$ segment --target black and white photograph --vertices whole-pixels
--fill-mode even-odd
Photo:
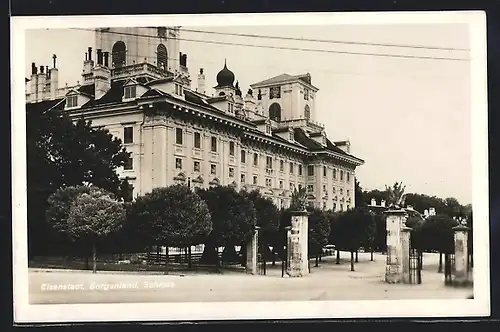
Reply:
[[[33,17],[12,17],[12,141],[14,314],[16,322],[151,321],[312,318],[488,316],[490,308],[485,13],[473,12],[359,13]]]

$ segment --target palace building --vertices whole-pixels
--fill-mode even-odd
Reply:
[[[199,69],[197,87],[193,88],[186,55],[180,51],[179,42],[180,29],[176,27],[149,27],[145,28],[102,28],[96,30],[96,48],[89,47],[84,60],[81,78],[76,86],[60,86],[58,79],[57,57],[53,56],[51,68],[32,64],[31,78],[26,79],[26,95],[27,111],[37,108],[46,111],[56,109],[67,113],[74,118],[84,117],[97,127],[104,127],[121,140],[131,156],[126,166],[118,171],[122,178],[128,178],[133,187],[133,197],[150,192],[153,188],[179,183],[195,187],[230,185],[238,189],[259,190],[279,207],[288,207],[293,189],[306,188],[310,204],[323,209],[345,210],[354,207],[355,169],[365,162],[351,154],[349,141],[332,142],[327,136],[324,127],[315,121],[316,115],[315,101],[318,88],[313,85],[310,74],[296,75],[283,74],[254,84],[243,94],[233,72],[228,68],[229,58],[216,78],[217,84],[210,92],[203,69]]]

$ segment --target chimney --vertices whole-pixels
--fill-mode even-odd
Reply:
[[[45,72],[44,71],[45,67],[43,65],[41,66],[40,67],[40,71],[38,75],[37,74],[38,78],[37,95],[37,100],[42,100],[44,96],[43,95],[44,90],[46,85],[47,77]]]
[[[429,207],[429,216],[435,216],[436,214],[435,208],[431,207],[430,209]]]
[[[371,199],[371,204],[372,206],[376,206],[376,199],[374,198]]]
[[[429,212],[426,208],[424,211],[424,216],[427,217],[429,216]]]
[[[47,78],[48,80],[50,77],[49,67],[47,66],[45,66],[45,70]]]
[[[50,89],[51,99],[55,99],[57,97],[58,83],[58,69],[54,67],[54,68],[51,69],[50,74]],[[55,65],[55,60],[54,63]]]
[[[95,100],[99,99],[107,93],[111,88],[111,71],[107,66],[102,65],[103,55],[102,51],[98,49],[97,53],[98,61],[98,65],[92,69],[93,76],[93,80],[95,85]]]
[[[92,78],[87,74],[91,74],[92,70],[92,69],[94,66],[94,62],[92,59],[92,47],[88,47],[88,51],[89,52],[85,53],[85,59],[84,63],[83,72],[82,76],[84,76],[84,82],[87,81],[88,81]]]
[[[37,101],[38,99],[38,81],[37,68],[35,63],[33,61],[31,68],[30,89],[30,100],[33,101]]]
[[[109,51],[108,53],[107,51],[103,53],[104,59],[104,66],[109,68]]]
[[[183,66],[186,67],[187,67],[187,54],[183,54],[182,58],[183,60]]]
[[[200,72],[198,76],[198,92],[202,94],[206,94],[206,88],[205,77],[203,68],[200,68]]]
[[[97,65],[103,65],[103,54],[101,49],[97,49]]]
[[[386,207],[386,201],[385,200],[381,200],[381,207]]]
[[[57,57],[56,54],[53,54],[52,59],[53,57],[53,68],[56,68],[56,61]]]

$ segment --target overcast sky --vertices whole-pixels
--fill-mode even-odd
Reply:
[[[446,197],[455,197],[463,204],[472,203],[472,191],[470,97],[470,61],[404,58],[273,49],[203,43],[181,40],[181,51],[188,54],[188,64],[193,80],[193,89],[197,86],[198,68],[204,68],[208,87],[216,85],[215,77],[227,58],[227,67],[233,71],[244,94],[252,83],[284,73],[294,75],[310,72],[313,84],[319,89],[316,100],[317,121],[324,123],[331,141],[350,139],[353,154],[365,161],[365,165],[358,168],[357,176],[363,189],[381,189],[399,180],[407,185],[407,191]],[[468,49],[470,45],[468,25],[436,24],[416,25],[348,25],[285,27],[229,27],[183,28],[229,33],[391,44]],[[57,53],[60,83],[75,84],[80,78],[85,53],[88,46],[94,46],[93,32],[72,30],[38,30],[28,32],[26,42],[26,72],[29,78],[31,62],[50,66],[52,54]],[[347,52],[396,54],[432,57],[468,58],[468,51],[444,50],[431,50],[423,48],[406,48],[250,38],[182,31],[180,38],[271,46],[328,50]]]

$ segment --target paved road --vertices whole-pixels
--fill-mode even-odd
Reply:
[[[274,267],[269,266],[267,276],[252,276],[236,272],[220,275],[158,275],[101,273],[52,271],[48,272],[36,270],[29,270],[29,295],[31,304],[94,303],[167,302],[199,302],[244,301],[357,300],[411,299],[465,298],[472,293],[472,289],[458,289],[445,287],[442,280],[443,275],[438,273],[435,268],[437,262],[436,257],[425,257],[424,261],[430,268],[424,267],[422,285],[388,285],[383,282],[385,267],[385,256],[376,255],[374,263],[369,261],[369,254],[360,254],[360,262],[355,265],[356,271],[351,273],[349,262],[343,261],[341,265],[336,265],[333,258],[321,263],[320,267],[312,267],[311,274],[303,278],[281,278],[281,267],[279,263]]]

